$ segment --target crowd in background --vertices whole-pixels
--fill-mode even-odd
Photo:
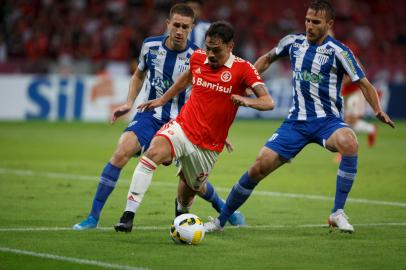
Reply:
[[[117,67],[112,69],[119,73],[130,73],[136,62],[143,39],[152,35],[162,35],[165,31],[165,20],[171,5],[181,1],[158,0],[76,0],[68,1],[46,0],[6,0],[1,3],[0,18],[0,73],[42,73],[59,72],[65,69],[69,72],[80,73],[95,73],[109,66]],[[370,77],[383,76],[392,81],[405,82],[406,68],[406,19],[404,15],[406,8],[406,1],[400,0],[335,0],[336,18],[334,27],[335,37],[350,46],[361,60]],[[303,32],[306,7],[306,1],[289,0],[277,1],[261,0],[252,1],[244,0],[205,0],[203,18],[209,21],[226,20],[232,23],[236,30],[236,45],[234,53],[248,60],[252,61],[276,45],[279,39],[288,33]]]

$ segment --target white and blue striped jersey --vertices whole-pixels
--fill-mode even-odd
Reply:
[[[302,120],[309,120],[328,116],[343,117],[343,100],[340,94],[342,81],[344,74],[348,74],[352,81],[357,81],[365,77],[364,73],[355,59],[350,49],[340,42],[329,36],[325,39],[321,45],[312,44],[307,41],[305,34],[292,34],[281,39],[276,49],[276,54],[281,57],[286,56],[290,57],[291,68],[293,72],[292,85],[293,83],[293,104],[287,119]]]
[[[184,51],[175,51],[170,49],[165,46],[165,42],[168,37],[166,36],[158,36],[156,37],[151,37],[144,40],[139,58],[138,69],[142,71],[148,71],[147,76],[144,82],[142,90],[145,94],[144,102],[161,97],[170,87],[179,76],[183,72],[188,69],[190,56],[198,47],[189,41]],[[154,117],[158,119],[166,122],[176,117],[190,95],[190,87],[188,89],[177,96],[161,107],[155,109]]]
[[[205,35],[207,31],[210,26],[210,23],[202,20],[198,20],[193,28],[191,33],[189,35],[189,39],[192,43],[196,44],[199,48],[204,49],[205,49]]]

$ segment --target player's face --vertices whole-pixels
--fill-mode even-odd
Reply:
[[[308,9],[307,11],[305,23],[306,33],[307,40],[311,43],[316,43],[320,44],[328,34],[328,32],[331,28],[333,23],[333,20],[327,20],[326,13],[324,10],[320,10],[316,12],[316,11],[312,9]]]
[[[168,33],[169,33],[168,44],[170,49],[178,50],[182,50],[186,48],[187,38],[192,29],[193,25],[193,19],[190,17],[183,16],[178,14],[173,14],[172,18],[170,18],[167,22]]]
[[[216,69],[225,64],[225,63],[229,57],[233,47],[233,42],[225,43],[219,38],[215,37],[211,37],[207,36],[205,41],[207,56],[209,64],[212,68]]]

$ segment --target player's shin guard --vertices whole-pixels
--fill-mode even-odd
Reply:
[[[334,205],[332,212],[336,212],[339,209],[344,209],[345,202],[353,184],[356,175],[357,169],[357,156],[342,156],[342,158],[337,175],[336,191]]]
[[[128,194],[127,201],[127,205],[125,211],[129,211],[135,213],[139,206],[142,201],[143,197],[145,193],[148,189],[150,185],[152,179],[153,173],[157,166],[153,161],[144,156],[140,160],[133,174],[132,180]]]
[[[219,218],[221,227],[225,227],[224,226],[231,215],[248,199],[251,194],[257,183],[248,176],[248,172],[247,171],[233,187],[230,193],[227,198],[226,203],[220,214]]]
[[[90,214],[92,216],[97,220],[99,220],[100,214],[104,206],[107,199],[111,193],[114,189],[117,181],[121,172],[121,168],[115,166],[110,163],[107,163],[102,172],[97,189],[93,202],[92,208]]]
[[[213,208],[219,213],[220,213],[225,204],[223,200],[219,197],[217,193],[214,189],[213,185],[208,181],[207,180],[206,186],[206,190],[204,194],[200,196],[203,198],[203,199],[209,202],[211,202]]]

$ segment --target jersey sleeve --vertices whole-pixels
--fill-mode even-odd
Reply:
[[[276,55],[280,57],[288,56],[289,54],[290,48],[294,42],[296,38],[296,36],[292,34],[290,35],[288,35],[281,39],[278,44],[275,51]]]
[[[205,52],[200,49],[198,49],[194,51],[190,57],[189,64],[189,70],[193,73],[192,71],[196,68],[194,67],[198,68],[198,61],[202,61],[203,58],[205,58]]]
[[[194,51],[191,55],[189,61],[189,65],[188,67],[191,72],[193,69],[193,67],[192,67],[195,63],[196,51]]]
[[[338,59],[342,65],[346,72],[353,82],[358,81],[363,78],[365,77],[365,75],[355,58],[352,52],[349,48],[345,47],[336,54]]]
[[[142,71],[145,71],[146,69],[146,60],[149,49],[145,42],[146,41],[144,41],[141,49],[138,61],[138,65],[137,68]]]
[[[242,71],[244,75],[244,82],[246,87],[250,87],[252,88],[259,84],[264,84],[264,83],[257,70],[254,65],[253,65],[249,62],[247,60]]]

